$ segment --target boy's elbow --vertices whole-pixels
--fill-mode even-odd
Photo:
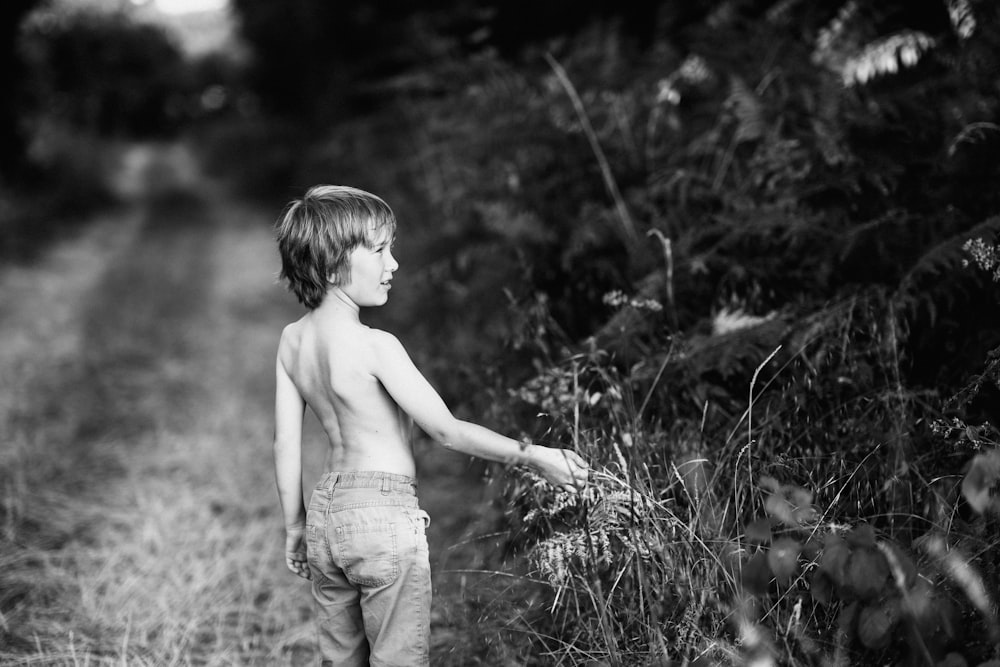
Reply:
[[[432,428],[427,431],[428,436],[447,449],[454,449],[461,438],[461,424],[456,420],[451,423],[438,426]]]

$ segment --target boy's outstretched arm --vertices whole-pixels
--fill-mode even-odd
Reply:
[[[521,464],[533,468],[553,484],[564,489],[578,488],[587,482],[589,466],[578,454],[570,450],[550,448],[530,444],[526,445],[481,426],[456,419],[435,390],[415,366],[397,338],[385,332],[377,331],[374,338],[376,350],[376,376],[399,406],[432,438],[445,446],[477,457],[509,464]]]
[[[306,520],[302,486],[301,438],[305,403],[286,371],[279,358],[276,363],[275,428],[273,451],[277,489],[282,510],[286,534],[285,545],[285,557],[287,568],[300,577],[311,578],[306,551]]]

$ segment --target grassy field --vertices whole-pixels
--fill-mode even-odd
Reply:
[[[281,553],[283,535],[272,477],[270,455],[273,349],[281,323],[298,316],[298,307],[276,282],[277,267],[269,227],[273,213],[246,206],[207,186],[195,187],[184,167],[164,158],[143,165],[150,184],[134,202],[94,221],[80,236],[54,247],[34,266],[9,269],[1,275],[0,373],[5,379],[0,408],[0,520],[0,663],[16,665],[184,665],[311,664],[314,659],[310,599],[306,585],[284,570]],[[496,630],[480,620],[498,575],[473,573],[482,544],[474,538],[489,491],[467,461],[421,443],[419,455],[424,505],[435,518],[430,534],[438,592],[434,610],[435,664],[484,664]],[[322,447],[317,426],[311,422],[306,451],[306,485],[319,476]]]

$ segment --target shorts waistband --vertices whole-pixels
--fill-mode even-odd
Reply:
[[[331,491],[336,488],[370,488],[381,489],[383,493],[407,493],[415,496],[417,492],[417,481],[412,477],[400,474],[378,471],[350,471],[346,472],[330,472],[325,474],[316,486],[326,488]]]

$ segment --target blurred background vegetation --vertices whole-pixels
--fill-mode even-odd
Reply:
[[[497,505],[509,509],[507,554],[534,553],[553,583],[552,614],[529,619],[525,655],[546,651],[551,664],[681,664],[699,659],[737,662],[755,653],[795,664],[974,664],[998,658],[995,591],[1000,587],[996,509],[999,312],[990,258],[1000,224],[1000,7],[992,0],[803,0],[411,2],[234,0],[224,14],[232,32],[214,48],[193,50],[144,3],[9,1],[2,6],[0,144],[0,259],[21,262],[116,196],[106,179],[122,147],[132,142],[191,141],[212,177],[276,214],[284,202],[315,182],[347,182],[385,195],[400,217],[404,278],[410,286],[377,321],[398,328],[451,404],[502,429],[582,450],[632,494],[562,503],[563,512],[530,513],[541,493],[531,481],[512,477]],[[860,591],[816,544],[853,534],[850,548],[828,541],[825,553],[865,554],[864,577],[882,577],[873,591]],[[939,536],[975,570],[979,588],[964,589],[935,545]],[[600,519],[607,543],[551,541]],[[773,497],[820,509],[816,518],[791,517]],[[905,560],[925,584],[898,574]]]

